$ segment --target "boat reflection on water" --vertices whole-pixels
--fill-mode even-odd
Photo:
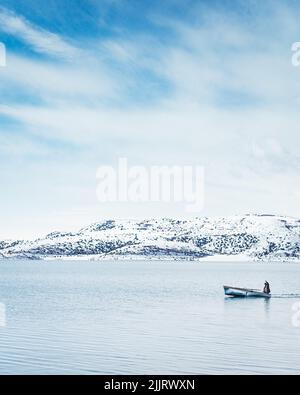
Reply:
[[[270,299],[272,298],[265,298],[264,301],[264,305],[266,314],[269,314],[270,310]]]

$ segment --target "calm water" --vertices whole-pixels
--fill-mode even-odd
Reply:
[[[105,374],[266,373],[300,373],[300,327],[292,326],[293,304],[300,301],[300,264],[222,263],[157,263],[153,262],[129,263],[45,262],[0,262],[0,302],[6,304],[7,326],[0,328],[0,374]],[[261,299],[224,299],[222,284],[261,287],[266,279],[270,282],[275,297],[268,301]]]

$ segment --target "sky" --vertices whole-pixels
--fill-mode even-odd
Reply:
[[[72,230],[106,218],[181,217],[195,215],[186,213],[181,204],[161,203],[102,203],[97,200],[97,167],[105,165],[116,166],[119,158],[126,158],[130,164],[146,166],[159,165],[186,165],[203,166],[205,173],[205,206],[197,215],[222,216],[250,213],[267,213],[300,217],[299,142],[300,68],[292,65],[291,45],[300,40],[300,6],[298,1],[178,0],[17,0],[0,0],[0,41],[6,45],[7,67],[0,67],[0,239],[37,237],[55,230]]]

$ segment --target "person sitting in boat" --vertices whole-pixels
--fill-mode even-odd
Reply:
[[[269,283],[266,281],[265,282],[263,292],[267,294],[271,294],[269,293],[271,292]]]

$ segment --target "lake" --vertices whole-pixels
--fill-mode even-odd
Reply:
[[[204,374],[208,373],[227,374],[293,374],[300,373],[300,332],[294,304],[300,302],[300,264],[290,263],[136,262],[63,262],[1,261],[0,266],[0,302],[6,305],[6,326],[0,327],[0,374]],[[224,297],[222,285],[230,285],[262,288],[265,280],[270,282],[273,296],[271,300],[257,299],[233,299]]]

